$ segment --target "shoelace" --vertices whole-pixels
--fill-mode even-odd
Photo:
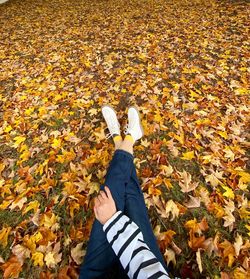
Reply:
[[[111,136],[112,138],[112,136],[115,132],[116,131],[117,123],[112,120],[114,119],[111,119],[110,124],[110,126],[108,126],[109,132],[110,133],[107,133],[106,137],[108,140]]]
[[[135,125],[135,122],[134,124],[133,122],[134,125],[131,125],[131,122],[130,125],[128,123],[125,127],[125,131],[124,132],[126,135],[132,133],[130,131],[132,130]]]
[[[128,123],[125,127],[124,135],[125,133],[126,135],[129,134],[129,127]]]

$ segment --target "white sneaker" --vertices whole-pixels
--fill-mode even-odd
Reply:
[[[140,119],[140,117],[138,109],[136,107],[132,106],[133,107],[129,107],[128,112],[128,125],[125,131],[125,134],[130,134],[134,140],[134,141],[138,140],[142,137],[144,133],[142,125]]]
[[[102,108],[102,113],[105,120],[107,124],[109,131],[109,135],[108,133],[107,138],[109,138],[115,134],[120,135],[120,125],[117,118],[115,110],[110,106],[108,105],[104,105]]]

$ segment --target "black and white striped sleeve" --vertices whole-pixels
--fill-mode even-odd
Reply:
[[[144,279],[148,278],[153,279],[162,278],[160,279],[165,279],[169,278],[167,272],[151,251],[144,241],[142,233],[137,225],[129,218],[120,211],[118,211],[104,224],[103,229],[106,235],[108,241],[112,247],[115,253],[119,258],[122,265],[129,277],[135,279]]]

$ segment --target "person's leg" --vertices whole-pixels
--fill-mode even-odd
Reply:
[[[118,278],[117,273],[120,278],[128,278],[124,272],[118,258],[117,257],[109,244],[103,231],[103,226],[95,219],[91,232],[84,261],[80,270],[80,279],[105,278]],[[124,210],[125,182],[126,184],[130,177],[130,167],[132,159],[132,155],[128,156],[124,151],[117,151],[122,142],[122,139],[120,135],[120,126],[117,119],[115,111],[109,106],[103,106],[102,112],[114,141],[116,151],[108,169],[105,179],[105,184],[101,186],[100,190],[104,190],[104,185],[108,186],[114,198],[118,210]]]
[[[91,232],[90,239],[88,245],[86,254],[84,259],[84,263],[81,268],[80,277],[85,279],[92,278],[98,278],[98,276],[103,276],[112,269],[114,265],[120,265],[119,261],[109,244],[103,231],[102,226],[99,221],[95,220]],[[105,180],[105,184],[110,190],[115,201],[117,210],[124,211],[125,201],[125,188],[127,184],[130,179],[133,165],[133,156],[124,150],[116,150],[107,172]],[[123,278],[122,276],[125,278],[128,278],[124,272],[119,278]],[[104,190],[104,186],[102,185],[100,190]]]
[[[149,219],[148,212],[138,178],[136,173],[136,169],[134,163],[131,165],[130,180],[126,185],[125,192],[125,204],[124,213],[136,223],[141,230],[144,236],[144,240],[154,254],[167,270],[167,268],[163,257],[161,253]],[[133,146],[135,142],[131,135],[127,135],[124,140],[121,144],[119,148],[132,154],[133,154]]]
[[[137,177],[135,166],[132,169],[130,181],[128,183],[126,187],[125,204],[124,212],[132,221],[136,223],[142,232],[145,242],[156,257],[162,264],[167,271],[167,267],[162,254],[161,253],[155,236],[149,219],[148,212],[138,178]]]

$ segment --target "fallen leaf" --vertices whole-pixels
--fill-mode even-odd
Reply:
[[[183,156],[181,158],[185,160],[193,160],[191,159],[195,158],[194,151],[190,151],[188,152],[182,153]]]
[[[11,231],[11,227],[3,227],[0,232],[0,243],[3,247],[4,249],[7,246],[8,242],[8,237]]]
[[[196,253],[196,260],[198,264],[198,267],[201,274],[203,270],[202,265],[201,256],[200,252],[201,250],[200,247]]]
[[[71,250],[71,256],[75,262],[79,265],[82,263],[82,257],[83,257],[85,253],[82,248],[83,244],[83,242],[78,244],[73,248]]]
[[[19,275],[22,270],[22,264],[21,264],[16,256],[12,256],[11,258],[7,260],[4,264],[1,265],[1,269],[2,269],[4,273],[3,272],[3,277],[4,279],[11,278],[19,278]]]
[[[167,264],[168,266],[171,261],[174,265],[176,265],[176,261],[175,254],[173,250],[169,248],[167,248],[164,253],[164,257],[165,256],[167,260]]]

